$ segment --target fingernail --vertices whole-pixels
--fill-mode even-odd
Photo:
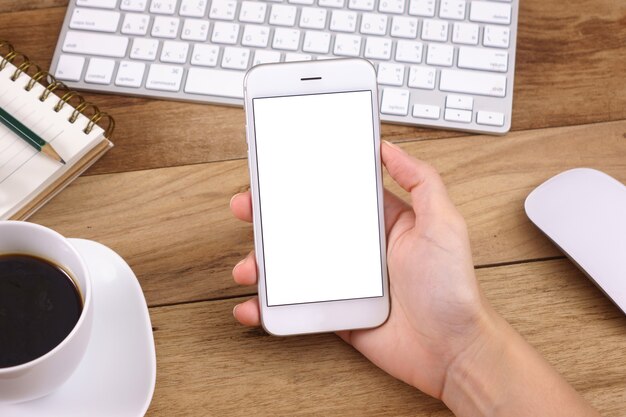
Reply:
[[[246,261],[246,258],[245,258],[241,260],[235,265],[234,269],[238,268],[238,267]]]
[[[240,305],[235,305],[232,312],[234,318],[235,317],[236,319],[236,313],[237,309],[239,306]]]
[[[231,208],[232,206],[232,202],[234,199],[239,193],[236,193],[238,194],[233,195],[230,200],[229,205]]]

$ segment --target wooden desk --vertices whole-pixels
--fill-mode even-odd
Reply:
[[[443,404],[391,378],[331,334],[281,339],[236,324],[231,315],[232,306],[256,292],[253,288],[239,288],[231,281],[231,267],[252,248],[252,228],[231,218],[227,205],[232,194],[247,189],[243,109],[115,96],[87,95],[117,117],[116,147],[82,177],[31,218],[68,236],[94,239],[111,247],[128,261],[141,282],[150,307],[158,359],[157,385],[149,416],[304,415],[389,415],[450,416]],[[468,222],[478,278],[492,304],[605,416],[626,416],[626,318],[527,220],[522,201],[533,188],[559,171],[578,166],[596,167],[626,183],[626,3],[620,0],[521,0],[512,133],[504,137],[472,136],[455,132],[383,125],[383,137],[400,144],[410,153],[433,163],[441,172],[453,198]],[[7,38],[41,65],[49,65],[68,0],[4,0],[0,5],[0,38]]]

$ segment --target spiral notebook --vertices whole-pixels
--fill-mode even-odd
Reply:
[[[0,220],[9,219],[22,220],[27,218],[83,172],[113,146],[109,139],[115,123],[112,118],[74,92],[67,90],[63,84],[28,60],[26,56],[15,51],[8,43],[0,41],[0,106],[52,146],[66,162],[65,166],[37,151],[5,126],[0,123]],[[96,123],[108,121],[106,131]]]

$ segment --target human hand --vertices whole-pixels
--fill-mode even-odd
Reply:
[[[410,205],[389,192],[385,192],[385,214],[391,305],[390,317],[380,328],[338,332],[339,336],[388,373],[443,401],[458,416],[556,416],[561,417],[598,416],[597,412],[501,317],[493,310],[480,291],[475,277],[466,225],[449,198],[442,180],[432,167],[411,157],[398,147],[385,142],[381,149],[383,162],[392,178],[410,194]],[[243,285],[257,284],[257,270],[253,251],[232,270],[236,282]],[[257,297],[236,306],[232,313],[243,325],[256,326],[261,323]],[[234,195],[230,207],[237,218],[251,222],[252,212],[250,192]]]
[[[394,145],[385,142],[382,147],[382,159],[391,177],[410,194],[411,206],[389,192],[385,191],[385,217],[387,240],[387,258],[390,281],[391,311],[386,323],[375,329],[338,332],[341,338],[352,345],[383,370],[433,396],[441,398],[447,370],[456,357],[482,334],[489,316],[476,282],[465,223],[449,198],[441,178],[432,167],[411,157]],[[234,267],[233,275],[236,282],[243,285],[254,285],[258,281],[254,252]],[[234,315],[243,325],[257,326],[260,322],[258,299],[254,298],[235,307]],[[252,213],[250,192],[235,195],[231,201],[231,209],[237,218],[251,222]]]

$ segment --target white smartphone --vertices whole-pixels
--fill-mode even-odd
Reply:
[[[262,325],[271,335],[289,335],[377,327],[386,321],[390,309],[387,272],[377,87],[375,68],[363,59],[339,59],[335,60],[258,65],[249,71],[244,82],[248,153],[253,210],[253,221]]]

